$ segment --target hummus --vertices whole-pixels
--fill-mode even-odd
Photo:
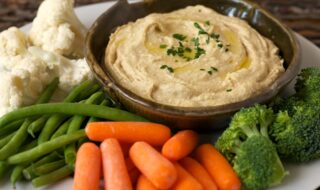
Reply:
[[[244,21],[238,18],[225,16],[203,6],[192,6],[165,14],[151,14],[134,22],[119,27],[111,36],[106,50],[105,63],[114,78],[125,88],[140,96],[158,103],[175,106],[192,107],[214,106],[242,101],[260,93],[269,86],[284,72],[283,61],[278,55],[279,49],[268,39],[261,35]]]

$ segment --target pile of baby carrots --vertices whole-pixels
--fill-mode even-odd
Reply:
[[[76,159],[74,179],[74,190],[99,190],[101,186],[99,181],[102,175],[104,179],[104,190],[110,190],[176,190],[241,190],[241,185],[240,180],[226,159],[210,144],[203,144],[199,146],[199,138],[198,134],[190,130],[182,130],[171,137],[171,130],[166,126],[157,123],[141,122],[92,122],[86,126],[85,131],[89,139],[93,141],[102,142],[99,147],[95,144],[90,142],[84,143],[78,150]]]

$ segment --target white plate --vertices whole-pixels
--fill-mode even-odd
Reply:
[[[285,165],[290,174],[284,181],[281,185],[275,188],[272,188],[272,190],[314,190],[320,186],[320,159],[306,164],[297,165],[289,164]],[[76,8],[76,12],[82,22],[89,28],[95,19],[106,10],[112,6],[115,2],[105,2],[107,3],[102,3],[85,6]],[[303,67],[318,66],[320,61],[320,49],[318,48],[308,40],[297,34],[297,37],[301,45],[302,57],[303,63]],[[72,189],[72,178],[70,178],[46,187],[40,188],[38,189],[49,190],[57,190]],[[18,183],[16,190],[30,190],[35,189],[30,183]],[[11,185],[8,181],[8,178],[0,183],[0,189],[7,190],[13,189]],[[27,32],[31,25],[27,25],[21,28]],[[292,92],[292,84],[291,87],[285,91],[287,92],[285,93]]]

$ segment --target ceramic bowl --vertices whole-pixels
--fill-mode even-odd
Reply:
[[[86,59],[95,76],[109,94],[123,105],[128,110],[141,115],[152,121],[159,122],[182,129],[190,128],[195,129],[220,129],[226,126],[233,114],[241,108],[251,106],[256,103],[267,103],[279,93],[279,91],[295,78],[299,70],[300,64],[300,55],[299,46],[292,32],[278,20],[269,13],[256,4],[249,1],[241,0],[158,0],[143,2],[129,3],[125,0],[120,0],[98,18],[89,30],[86,41]],[[137,95],[120,85],[111,75],[107,68],[104,67],[104,54],[110,35],[118,27],[154,12],[161,13],[170,12],[191,5],[197,5],[198,3],[213,9],[220,13],[225,15],[238,17],[246,21],[261,34],[270,39],[279,47],[281,56],[283,57],[286,70],[284,74],[276,80],[273,84],[258,95],[240,102],[217,106],[199,107],[189,108],[164,105],[151,101]]]

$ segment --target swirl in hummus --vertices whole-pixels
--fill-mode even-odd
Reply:
[[[203,6],[198,5],[164,14],[151,14],[134,22],[119,27],[111,36],[106,50],[105,63],[114,78],[124,87],[138,95],[158,103],[175,106],[190,107],[216,106],[245,100],[260,93],[269,86],[284,72],[283,61],[278,55],[279,49],[268,39],[261,35],[244,21],[238,18],[225,16]]]

